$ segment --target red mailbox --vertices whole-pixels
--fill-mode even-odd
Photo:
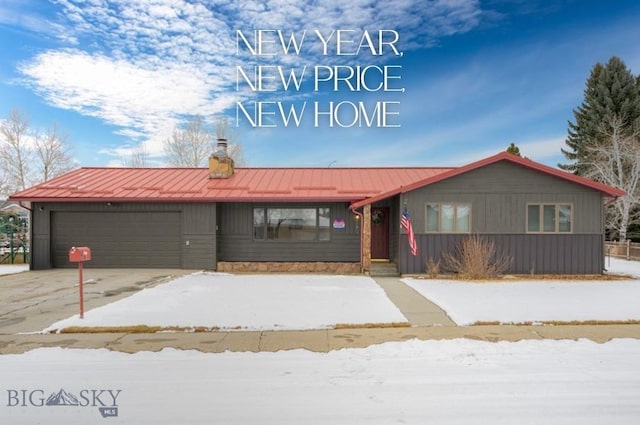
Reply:
[[[83,278],[83,262],[91,260],[91,251],[89,247],[72,247],[69,251],[69,261],[72,262],[78,263],[79,279],[79,302],[80,312],[79,317],[82,318],[84,317],[84,301]]]
[[[72,247],[69,251],[69,262],[82,262],[86,261],[91,260],[91,251],[89,247]]]

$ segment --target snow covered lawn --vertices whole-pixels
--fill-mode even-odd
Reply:
[[[477,322],[490,322],[513,323],[555,321],[577,321],[598,320],[607,321],[640,319],[640,281],[575,282],[563,281],[545,281],[541,280],[493,283],[440,280],[403,279],[402,280],[422,295],[442,308],[457,325],[468,325]]]
[[[635,277],[640,279],[640,262],[636,261],[629,261],[622,259],[610,257],[605,257],[605,267],[610,273],[627,275]]]
[[[449,341],[412,341],[322,353],[299,350],[277,352],[204,354],[199,352],[167,349],[157,353],[147,352],[128,354],[99,350],[39,349],[24,354],[0,356],[0,416],[6,424],[33,424],[66,425],[95,423],[160,424],[349,424],[506,424],[599,424],[636,425],[640,419],[640,340],[616,340],[603,344],[586,341],[529,341],[493,343],[462,339]],[[53,406],[44,404],[52,394],[52,403],[65,403]]]
[[[458,325],[468,325],[479,321],[486,322],[516,323],[552,321],[585,321],[592,320],[609,321],[640,320],[640,280],[618,281],[555,281],[551,280],[476,282],[445,280],[402,279],[405,283],[446,311],[450,318]],[[611,259],[611,272],[640,276],[640,263],[615,259]]]
[[[3,275],[14,274],[22,272],[30,270],[29,269],[29,264],[22,264],[6,265],[2,264],[4,265],[0,265],[0,275]]]
[[[153,288],[145,289],[129,297],[87,312],[84,319],[80,319],[77,315],[51,325],[48,330],[74,326],[130,326],[144,324],[151,326],[218,327],[225,329],[260,330],[293,330],[330,328],[338,324],[352,324],[408,322],[400,311],[386,296],[385,292],[371,278],[358,276],[314,275],[233,275],[218,273],[196,273]]]

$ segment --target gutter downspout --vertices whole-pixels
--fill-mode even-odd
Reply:
[[[26,202],[24,201],[18,201],[18,205],[23,208],[27,210],[31,213],[32,212],[32,208],[26,206],[23,202]]]

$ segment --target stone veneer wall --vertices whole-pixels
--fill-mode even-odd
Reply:
[[[217,272],[238,273],[320,273],[343,274],[360,274],[360,263],[322,262],[217,262]]]

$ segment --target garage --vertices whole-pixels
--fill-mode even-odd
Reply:
[[[92,259],[86,266],[93,267],[138,267],[181,268],[181,212],[140,212],[86,212],[56,211],[51,213],[52,245],[53,267],[76,267],[68,262],[68,250],[73,246],[89,246],[92,251]]]

